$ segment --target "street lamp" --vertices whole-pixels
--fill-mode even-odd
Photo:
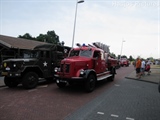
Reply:
[[[121,51],[120,56],[120,60],[121,58],[123,46],[123,42],[124,42],[126,41],[122,40]]]
[[[72,47],[73,49],[74,41],[75,32],[76,22],[77,12],[77,8],[79,3],[83,3],[85,1],[83,0],[77,0],[76,4],[75,17],[74,23],[73,34],[72,43]]]

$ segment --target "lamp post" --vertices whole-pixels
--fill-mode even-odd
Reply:
[[[123,47],[123,43],[126,41],[122,40],[121,50],[120,55],[120,61],[121,59],[122,51]]]
[[[79,3],[83,3],[85,1],[83,0],[77,0],[76,5],[75,16],[74,23],[73,34],[72,43],[72,47],[73,49],[74,41],[75,32],[76,22],[77,12],[77,8]]]

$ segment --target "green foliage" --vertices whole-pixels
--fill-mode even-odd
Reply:
[[[115,58],[116,58],[116,55],[114,53],[110,53],[111,56]]]
[[[118,59],[120,59],[120,55],[118,55]]]
[[[131,55],[129,58],[129,61],[134,61],[135,60]]]
[[[24,34],[23,36],[19,35],[18,38],[22,38],[31,40],[35,40],[35,38],[33,37],[28,33]]]
[[[57,44],[59,43],[59,36],[57,35],[56,34],[54,30],[52,31],[48,31],[47,34],[38,34],[40,35],[35,38],[33,37],[28,33],[27,33],[21,36],[20,34],[18,37],[18,38],[22,38],[32,40],[36,40],[37,41],[50,43]]]
[[[122,55],[121,58],[127,58],[127,56],[126,55]]]

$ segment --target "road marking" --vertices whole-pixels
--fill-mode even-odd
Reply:
[[[132,118],[126,117],[127,120],[134,120],[134,118]]]
[[[118,115],[112,114],[110,115],[113,117],[120,117]]]
[[[103,112],[97,112],[97,114],[105,115],[104,114]]]
[[[121,86],[119,84],[115,84],[115,86],[118,86],[116,87]]]

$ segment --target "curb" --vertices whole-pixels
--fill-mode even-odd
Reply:
[[[1,88],[5,87],[7,86],[3,85],[1,86],[0,87]]]
[[[124,77],[128,79],[135,80],[145,82],[156,84],[159,84],[157,82],[151,81],[140,79],[133,78],[129,77]]]

